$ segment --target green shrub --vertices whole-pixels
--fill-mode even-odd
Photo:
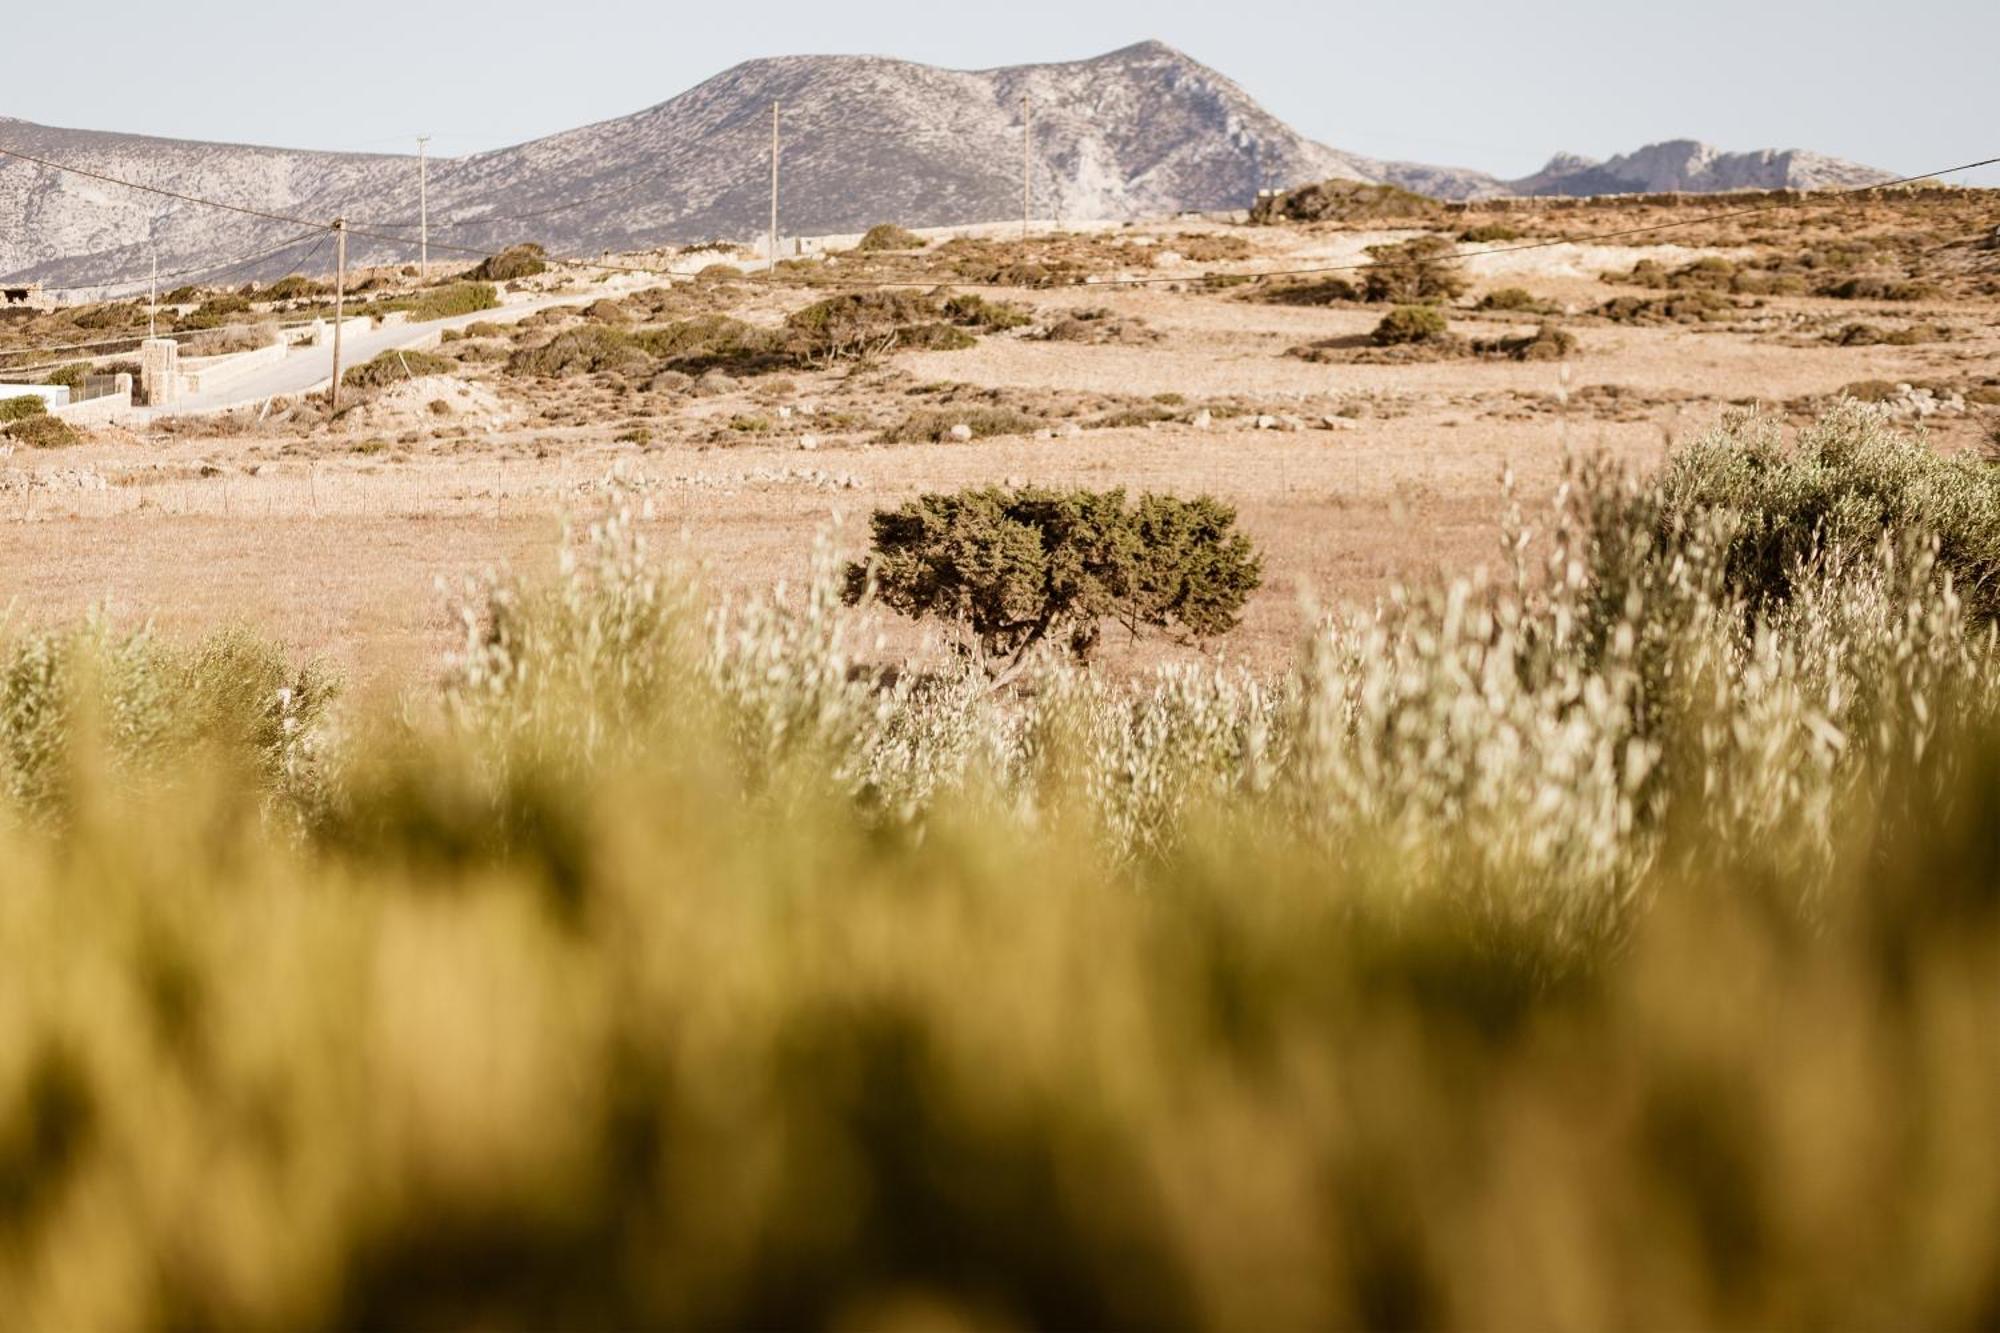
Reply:
[[[1481,298],[1477,308],[1484,311],[1507,312],[1538,312],[1544,309],[1544,303],[1527,290],[1519,287],[1506,287],[1489,292]]]
[[[1704,519],[1726,519],[1722,566],[1727,586],[1757,612],[1789,599],[1800,580],[1832,564],[1871,559],[1882,541],[1924,536],[1937,541],[1937,560],[1976,621],[2000,618],[2000,472],[1965,456],[1941,457],[1917,439],[1887,431],[1866,408],[1830,413],[1788,448],[1774,422],[1748,422],[1676,452],[1625,514],[1608,514],[1600,525],[1606,547],[1616,544],[1610,530],[1622,524],[1648,529],[1667,556],[1695,534],[1711,531]]]
[[[60,367],[45,375],[42,382],[49,385],[58,385],[70,388],[73,394],[80,392],[87,377],[97,373],[89,362],[77,362]]]
[[[1850,300],[1872,300],[1906,302],[1938,299],[1942,293],[1934,282],[1870,276],[1858,276],[1821,287],[1820,294],[1832,298]]]
[[[273,302],[314,299],[330,295],[333,289],[327,284],[296,274],[291,274],[280,279],[260,291],[256,299]]]
[[[1343,277],[1329,276],[1260,285],[1249,295],[1249,299],[1271,304],[1311,307],[1323,306],[1362,300],[1362,291]]]
[[[952,325],[938,297],[903,290],[885,289],[849,293],[823,300],[792,313],[785,322],[785,349],[796,362],[809,365],[881,355],[901,346],[946,351],[973,345],[974,340],[961,329]]]
[[[1872,403],[1879,403],[1887,401],[1897,396],[1898,390],[1896,384],[1880,379],[1869,379],[1846,384],[1841,391],[1841,395],[1861,402]]]
[[[0,398],[0,423],[16,422],[32,417],[40,417],[48,412],[46,401],[39,395],[27,394]]]
[[[1377,346],[1391,346],[1441,341],[1448,335],[1448,323],[1444,314],[1432,305],[1406,305],[1395,308],[1382,318],[1371,333],[1371,339]]]
[[[559,332],[545,345],[519,348],[508,358],[507,369],[514,374],[556,378],[613,371],[640,372],[652,369],[653,356],[625,331],[601,325],[589,325]]]
[[[1827,336],[1827,340],[1842,346],[1869,346],[1878,345],[1905,346],[1950,340],[1954,334],[1949,327],[1935,324],[1912,324],[1899,329],[1885,330],[1878,326],[1863,322],[1854,322]]]
[[[1372,262],[1363,274],[1365,298],[1372,302],[1418,303],[1453,299],[1463,292],[1468,284],[1456,256],[1455,243],[1443,236],[1425,235],[1404,242],[1375,245],[1366,248]]]
[[[1473,349],[1476,355],[1521,361],[1561,360],[1573,354],[1578,346],[1574,335],[1550,323],[1542,323],[1532,335],[1473,341]]]
[[[856,248],[863,252],[896,251],[910,251],[924,248],[926,241],[918,235],[895,224],[883,223],[870,228],[862,238]]]
[[[174,326],[178,330],[204,330],[218,328],[229,322],[232,317],[247,314],[250,310],[251,300],[239,294],[223,294],[204,300],[194,311],[177,319]]]
[[[1694,289],[1659,298],[1617,297],[1603,303],[1595,313],[1613,322],[1636,325],[1692,324],[1725,321],[1739,314],[1739,305],[1729,297],[1711,289]]]
[[[912,413],[882,432],[880,442],[889,444],[936,443],[950,439],[955,428],[963,426],[970,430],[972,438],[1033,434],[1047,424],[1040,418],[1009,409],[977,407],[966,410],[938,409]]]
[[[390,350],[379,354],[369,362],[349,368],[342,376],[343,385],[362,390],[385,388],[417,377],[454,374],[459,368],[457,361],[430,352],[415,350]]]
[[[941,310],[945,318],[956,324],[991,332],[1004,331],[1029,326],[1035,318],[1030,311],[1013,303],[993,301],[975,294],[963,294],[946,297]]]
[[[481,281],[468,281],[427,290],[412,296],[385,303],[381,307],[382,311],[407,310],[413,323],[456,317],[497,308],[500,304],[497,291],[491,284]]]
[[[1440,202],[1396,186],[1341,180],[1328,181],[1257,198],[1249,216],[1253,224],[1266,225],[1287,222],[1348,222],[1399,219],[1428,219],[1442,216],[1445,210]]]
[[[936,617],[965,631],[968,648],[992,675],[1018,669],[1038,644],[1065,643],[1076,658],[1087,659],[1098,639],[1100,622],[1113,618],[1131,630],[1179,628],[1200,638],[1234,629],[1243,603],[1261,582],[1261,562],[1246,537],[1235,531],[1235,510],[1207,497],[1188,500],[1149,494],[1130,506],[1122,489],[1105,492],[988,488],[924,496],[873,516],[871,557],[847,569],[846,599],[857,603],[872,591],[886,606],[914,618]]]
[[[474,282],[497,283],[512,281],[541,274],[548,270],[545,248],[538,244],[524,243],[508,247],[483,260],[465,275],[466,280]]]
[[[1459,238],[1461,242],[1480,244],[1515,241],[1523,238],[1526,233],[1509,223],[1492,222],[1474,226],[1462,232]]]
[[[83,436],[67,422],[56,416],[42,413],[29,415],[14,421],[0,430],[5,437],[28,448],[46,449],[72,446],[81,442]]]
[[[709,314],[635,332],[633,342],[664,362],[669,369],[694,376],[713,368],[739,374],[758,374],[785,368],[792,362],[785,348],[785,334],[719,314]]]

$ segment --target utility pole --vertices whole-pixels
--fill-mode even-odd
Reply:
[[[432,136],[421,135],[416,138],[419,146],[420,211],[420,281],[428,282],[428,231],[427,208],[427,145]]]
[[[780,140],[780,103],[774,100],[772,107],[770,218],[769,229],[769,272],[774,282],[778,259],[778,207]]]
[[[336,218],[332,224],[336,240],[336,306],[333,339],[331,397],[330,411],[336,415],[339,410],[341,380],[342,326],[344,322],[344,304],[347,230],[344,218]]]
[[[153,242],[149,239],[150,274],[149,291],[149,340],[157,339],[157,310],[158,300],[157,283],[158,279],[157,266],[157,253]]]
[[[1031,119],[1032,112],[1030,94],[1024,90],[1021,100],[1023,137],[1022,144],[1022,193],[1023,201],[1022,224],[1022,238],[1026,240],[1030,229],[1031,195]]]

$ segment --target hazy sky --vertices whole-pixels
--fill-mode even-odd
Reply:
[[[866,51],[962,68],[1081,58],[1154,36],[1232,76],[1275,113],[1322,142],[1361,153],[1526,174],[1558,148],[1602,156],[1668,137],[1695,137],[1733,148],[1804,146],[1910,174],[2000,153],[2000,0],[1812,0],[1682,0],[1669,4],[1456,0],[1355,4],[1329,0],[1001,0],[838,0],[682,5],[649,0],[344,0],[333,8],[283,0],[112,0],[79,27],[59,23],[0,79],[0,114],[51,124],[303,147],[397,151],[426,129],[444,155],[496,147],[648,107],[743,59],[778,54]],[[1971,181],[2000,186],[2000,172],[1989,168]],[[86,61],[87,78],[70,68],[69,54]]]

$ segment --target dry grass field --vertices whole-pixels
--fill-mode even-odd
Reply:
[[[1555,207],[1262,228],[1191,222],[838,255],[760,276],[537,275],[512,313],[360,367],[341,407],[310,397],[72,440],[44,413],[0,429],[0,1085],[0,1324],[30,1329],[2000,1327],[2000,467],[1999,283],[1987,196],[1939,191],[1868,200]],[[1675,221],[1671,245],[1512,244]],[[964,659],[888,609],[960,617]],[[0,323],[0,359],[60,329]],[[1213,634],[1204,648],[1126,635],[1127,626]],[[928,493],[1030,480],[1081,492]],[[1112,505],[1110,486],[1183,496]]]
[[[1981,446],[2000,410],[2000,306],[1984,196],[1807,202],[1744,219],[1712,200],[1675,209],[1602,206],[1423,220],[1395,230],[1324,224],[1250,227],[1186,221],[788,265],[775,278],[715,276],[644,290],[577,283],[578,304],[448,342],[440,349],[478,394],[455,400],[440,376],[352,395],[338,421],[309,405],[274,404],[261,421],[205,418],[102,431],[66,450],[17,449],[0,463],[0,602],[30,621],[66,619],[93,605],[180,631],[247,620],[365,680],[423,670],[452,629],[439,587],[490,567],[545,568],[568,516],[600,512],[608,490],[643,498],[648,529],[704,564],[716,589],[759,587],[802,574],[815,531],[844,517],[838,541],[858,547],[869,511],[924,491],[1011,480],[1212,494],[1233,504],[1269,560],[1242,630],[1217,650],[1266,668],[1287,660],[1310,604],[1371,600],[1397,581],[1491,559],[1503,469],[1532,497],[1552,489],[1566,454],[1601,451],[1642,468],[1677,441],[1742,408],[1803,421],[1850,386],[1879,396],[1902,384],[1936,386],[1933,399],[1890,404],[1946,452]],[[1015,305],[1025,319],[951,351],[892,346],[818,367],[624,365],[523,374],[507,360],[565,335],[723,316],[771,330],[803,306],[875,280],[951,287]],[[1459,244],[1465,291],[1447,304],[1452,334],[1468,340],[1521,337],[1552,321],[1576,340],[1560,360],[1381,356],[1364,344],[1387,306],[1313,291],[1325,277],[1237,282],[1246,275],[1328,267],[1358,286],[1370,247],[1433,231],[1477,235],[1482,225],[1513,238]],[[1706,262],[1731,268],[1699,318],[1607,315],[1608,301],[1654,301],[1683,287],[1633,276],[1635,264],[1667,276]],[[1686,224],[1613,243],[1555,243],[1482,258],[1480,252],[1665,223]],[[1882,279],[1853,298],[1813,294],[1847,271]],[[1506,288],[1527,293],[1530,309],[1481,309]],[[1170,650],[1110,644],[1114,666]],[[912,419],[943,439],[891,443]],[[1001,433],[949,438],[987,412]]]

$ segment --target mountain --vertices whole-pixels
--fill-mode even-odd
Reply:
[[[1800,149],[1727,152],[1691,139],[1656,143],[1602,162],[1570,154],[1557,154],[1536,174],[1507,183],[1508,192],[1525,195],[1571,195],[1748,190],[1851,188],[1879,184],[1894,178],[1892,173]]]
[[[430,176],[433,259],[533,238],[560,252],[581,253],[761,235],[767,223],[771,103],[782,105],[781,229],[789,236],[857,231],[882,220],[914,226],[1008,219],[1021,212],[1021,98],[1031,107],[1033,210],[1038,218],[1118,218],[1246,207],[1259,190],[1333,178],[1392,183],[1444,198],[1599,189],[1721,189],[1780,182],[1859,183],[1880,174],[1808,153],[1722,155],[1699,145],[1659,145],[1602,164],[1561,157],[1535,176],[1512,184],[1474,170],[1371,159],[1311,141],[1273,116],[1228,78],[1159,42],[1146,42],[1088,60],[965,72],[869,56],[802,56],[747,61],[661,104],[629,116],[464,159],[433,159]],[[265,256],[301,233],[297,225],[216,210],[0,157],[0,274],[67,285],[145,282],[151,253],[168,283],[185,276],[216,282],[326,269],[330,256],[320,236]],[[201,143],[46,127],[0,118],[0,146],[181,193],[308,220],[346,216],[356,229],[412,240],[352,239],[354,264],[414,260],[418,171],[414,158]]]

